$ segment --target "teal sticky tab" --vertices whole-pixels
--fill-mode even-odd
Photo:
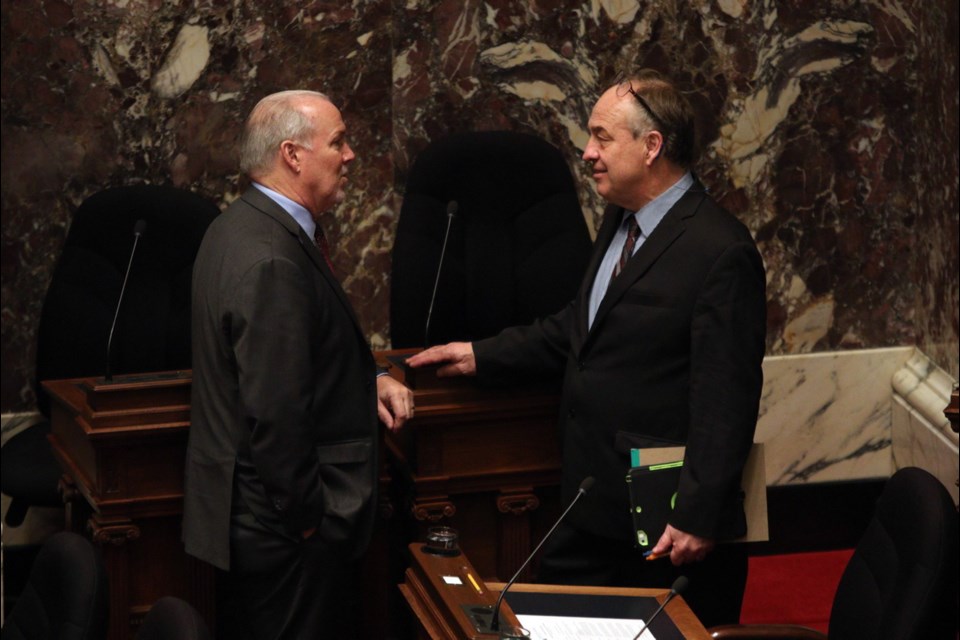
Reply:
[[[633,448],[631,451],[631,467],[638,467],[641,465],[640,460],[640,449]]]

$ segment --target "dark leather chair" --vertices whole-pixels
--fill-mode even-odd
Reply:
[[[108,588],[105,568],[98,552],[90,541],[76,534],[60,531],[45,541],[32,566],[26,587],[17,600],[3,627],[2,637],[6,640],[101,640],[106,635],[108,611]]]
[[[25,518],[28,508],[32,506],[45,507],[61,507],[63,503],[58,490],[58,484],[61,473],[59,465],[53,455],[47,437],[50,432],[50,425],[48,419],[43,419],[13,435],[0,451],[0,485],[3,493],[12,498],[3,517],[5,524],[12,527],[20,526]]]
[[[186,601],[173,597],[164,597],[154,603],[144,620],[136,636],[136,640],[210,640],[211,635],[205,622],[196,609]]]
[[[220,211],[215,204],[195,194],[167,186],[137,185],[103,190],[84,201],[76,211],[45,298],[39,324],[36,369],[37,408],[48,419],[50,401],[40,384],[43,380],[105,375],[107,364],[107,340],[132,247],[134,226],[140,218],[147,223],[137,248],[113,340],[112,372],[116,374],[185,369],[191,366],[190,331],[190,287],[193,261],[207,227]],[[21,523],[29,505],[61,505],[57,489],[60,472],[45,437],[50,425],[43,422],[14,436],[2,449],[2,491],[13,498],[4,521],[13,527]]]
[[[530,134],[500,131],[460,133],[430,144],[415,160],[409,175],[393,248],[390,321],[392,347],[401,348],[488,337],[508,326],[528,323],[541,316],[556,312],[572,300],[584,275],[592,244],[569,169],[559,150],[543,140]],[[428,337],[426,322],[447,225],[447,205],[455,200],[459,207],[452,222]]]
[[[712,637],[721,640],[764,638],[851,640],[887,639],[892,640],[947,640],[956,638],[957,627],[958,526],[956,509],[947,491],[934,476],[919,468],[904,468],[892,475],[879,499],[875,515],[858,544],[840,580],[831,611],[827,636],[808,628],[792,625],[727,625],[711,629]]]

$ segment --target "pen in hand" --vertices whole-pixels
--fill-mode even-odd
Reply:
[[[645,560],[650,561],[669,556],[670,552],[671,551],[667,551],[658,553],[653,553],[653,549],[643,554]]]

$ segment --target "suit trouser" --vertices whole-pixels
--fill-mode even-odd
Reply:
[[[704,561],[674,567],[667,557],[648,562],[630,541],[612,539],[591,534],[566,523],[561,523],[545,545],[538,575],[538,581],[547,584],[557,584],[649,588],[669,588],[679,575],[687,576],[690,584],[682,596],[706,627],[738,623],[747,574],[747,555],[745,547],[739,544],[718,544]]]
[[[261,525],[249,512],[231,516],[231,570],[219,575],[217,607],[217,637],[257,640],[310,640],[324,638],[348,638],[356,636],[350,629],[350,614],[357,611],[355,572],[351,571],[352,564],[342,549],[333,549],[324,544],[316,534],[307,540],[295,541]]]

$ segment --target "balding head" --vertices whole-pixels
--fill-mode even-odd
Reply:
[[[314,123],[304,110],[304,104],[317,100],[330,101],[327,96],[319,92],[303,90],[291,90],[272,94],[264,98],[254,107],[246,121],[241,145],[240,166],[241,171],[252,179],[256,179],[272,170],[277,160],[280,145],[285,139],[301,143],[309,139],[313,133]]]
[[[242,148],[241,167],[252,180],[279,193],[304,206],[316,218],[345,198],[344,187],[347,181],[348,165],[356,158],[347,141],[347,131],[340,112],[325,95],[310,91],[286,91],[266,97],[255,107],[247,120]]]

